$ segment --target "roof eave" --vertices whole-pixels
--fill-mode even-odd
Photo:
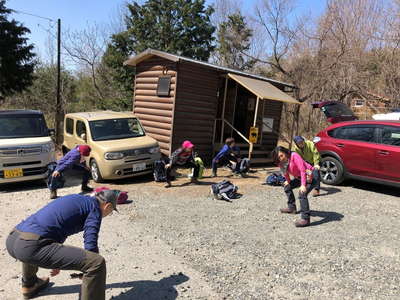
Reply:
[[[148,49],[143,52],[139,53],[138,55],[132,56],[131,56],[128,60],[124,61],[123,65],[134,66],[135,66],[139,63],[152,56],[158,56],[175,62],[179,61],[179,58],[178,58],[174,55],[152,49]]]
[[[294,85],[269,78],[267,78],[262,76],[249,73],[238,70],[233,69],[212,64],[207,62],[199,61],[192,59],[168,53],[161,51],[149,48],[144,51],[134,56],[131,56],[128,60],[124,61],[123,65],[133,66],[134,67],[141,62],[148,58],[154,56],[158,56],[174,62],[183,61],[196,64],[202,65],[206,67],[216,69],[223,72],[230,73],[237,73],[235,74],[246,76],[265,81],[272,83],[272,82],[279,85],[286,86],[295,90],[299,88]]]

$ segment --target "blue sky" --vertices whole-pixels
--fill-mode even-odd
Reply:
[[[87,24],[96,23],[110,23],[112,19],[117,17],[119,9],[127,0],[8,0],[6,6],[11,9],[49,18],[55,20],[60,17],[63,28],[68,28],[72,30],[77,30],[85,28]],[[49,33],[48,31],[55,35],[56,31],[56,24],[55,22],[20,13],[17,13],[12,16],[31,30],[30,39],[31,43],[34,43],[40,53],[44,54]],[[296,12],[301,13],[311,13],[317,16],[323,9],[325,0],[296,0]],[[251,12],[254,4],[257,0],[242,0],[244,11]],[[207,0],[208,3],[212,3],[212,0]]]

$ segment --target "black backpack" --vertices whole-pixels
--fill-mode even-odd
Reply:
[[[219,200],[231,201],[240,197],[237,193],[238,187],[227,180],[222,181],[211,185],[211,191],[214,196],[214,199]]]
[[[165,167],[166,164],[165,161],[161,160],[156,160],[154,164],[154,168],[153,172],[154,180],[157,182],[166,182],[167,178]]]
[[[250,160],[247,158],[243,158],[240,163],[240,173],[247,173],[249,171],[250,167]]]

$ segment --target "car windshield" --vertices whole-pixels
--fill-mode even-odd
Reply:
[[[44,119],[42,115],[28,115],[24,114],[18,115],[11,114],[13,115],[0,116],[0,139],[20,138],[39,137],[49,136],[49,132]]]
[[[125,118],[123,119],[112,119],[92,121],[89,122],[91,133],[92,138],[94,141],[113,140],[130,138],[144,136],[144,131],[139,122],[136,118]]]
[[[328,118],[331,117],[335,118],[336,117],[350,117],[354,116],[353,112],[351,110],[346,104],[339,102],[335,103],[326,105],[321,108],[321,109],[325,114]]]

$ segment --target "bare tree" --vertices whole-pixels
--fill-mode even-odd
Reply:
[[[242,1],[240,0],[214,0],[212,4],[215,10],[211,17],[212,24],[216,27],[218,28],[221,23],[226,21],[228,16],[237,13],[241,13]]]
[[[62,34],[65,36],[65,40],[63,44],[63,47],[71,61],[76,65],[78,70],[83,71],[88,71],[90,75],[94,87],[97,92],[97,97],[104,98],[103,92],[98,83],[98,76],[97,71],[101,63],[102,57],[106,49],[106,45],[108,44],[109,36],[107,29],[105,27],[98,24],[93,24],[82,30],[74,31],[67,30]]]

